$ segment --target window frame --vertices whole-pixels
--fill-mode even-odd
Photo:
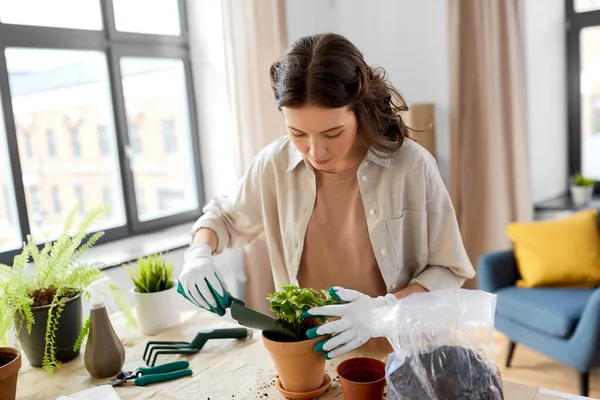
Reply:
[[[191,62],[185,0],[177,0],[179,14],[180,36],[171,36],[124,32],[117,31],[115,25],[113,0],[99,0],[104,29],[100,31],[91,31],[76,29],[7,24],[0,22],[0,104],[4,119],[12,183],[16,198],[17,214],[23,242],[30,233],[30,217],[27,212],[27,206],[20,159],[5,50],[10,47],[17,47],[33,49],[80,50],[98,51],[104,53],[109,78],[111,109],[115,129],[118,164],[124,203],[125,225],[104,229],[105,234],[97,243],[105,243],[185,223],[191,223],[201,216],[205,201],[202,168],[201,169],[199,134]],[[189,122],[193,157],[193,165],[196,182],[198,205],[197,209],[141,222],[138,217],[133,176],[126,150],[129,145],[129,140],[120,63],[120,57],[176,58],[182,61],[184,69]],[[20,249],[0,253],[0,263],[11,265],[14,256],[20,253]]]
[[[596,26],[600,27],[600,10],[595,10],[583,12],[576,12],[574,6],[574,0],[565,0],[566,36],[566,62],[567,84],[567,99],[568,141],[568,179],[575,174],[581,171],[582,167],[582,159],[581,152],[582,148],[581,133],[581,119],[580,70],[581,66],[580,57],[580,34],[582,29]],[[594,193],[600,196],[600,180],[597,180],[595,186]]]

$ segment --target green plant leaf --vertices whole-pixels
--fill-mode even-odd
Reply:
[[[128,268],[128,272],[136,291],[140,293],[149,293],[158,292],[169,289],[173,287],[172,277],[173,265],[167,262],[161,254],[153,254],[137,260],[137,266]]]
[[[276,314],[279,320],[283,322],[286,327],[293,330],[300,338],[310,326],[306,324],[303,315],[303,311],[306,311],[316,306],[322,306],[328,304],[337,304],[338,302],[334,299],[325,291],[319,292],[309,288],[302,289],[295,285],[281,285],[278,291],[267,296],[270,306],[270,310]],[[314,320],[321,322],[325,319],[319,318]]]

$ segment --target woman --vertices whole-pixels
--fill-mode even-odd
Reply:
[[[265,232],[275,285],[294,283],[319,290],[330,288],[345,304],[341,306],[314,308],[308,314],[340,318],[308,332],[310,336],[330,334],[335,336],[316,347],[330,359],[361,346],[375,336],[365,321],[372,310],[417,292],[459,287],[475,274],[463,246],[453,207],[433,157],[423,148],[408,138],[408,129],[398,112],[408,110],[400,95],[386,80],[384,71],[367,66],[360,51],[344,37],[333,33],[300,38],[281,60],[273,64],[270,73],[275,100],[285,119],[288,134],[265,148],[256,156],[232,197],[223,196],[213,199],[204,209],[205,214],[194,224],[192,246],[187,250],[179,281],[189,300],[198,306],[223,315],[228,304],[227,291],[211,257],[227,248],[249,243],[261,233]]]

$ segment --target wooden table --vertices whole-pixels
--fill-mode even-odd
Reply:
[[[191,356],[159,356],[158,364],[183,358],[188,360],[193,371],[193,376],[169,382],[142,387],[136,387],[129,383],[115,388],[122,400],[163,399],[167,400],[200,399],[285,399],[274,387],[276,372],[268,352],[264,349],[259,332],[255,330],[253,338],[245,340],[209,340],[201,352]],[[101,383],[110,379],[92,379],[83,364],[83,353],[79,357],[56,370],[53,377],[48,377],[43,370],[30,367],[25,359],[19,375],[17,400],[54,400],[63,395],[68,395]],[[200,311],[183,313],[181,325],[152,337],[143,336],[133,329],[127,328],[123,318],[118,314],[111,316],[113,324],[126,349],[126,358],[124,369],[133,369],[144,364],[142,358],[143,351],[148,340],[176,340],[191,341],[199,330],[236,326],[232,321]],[[553,400],[569,397],[558,397],[539,393],[538,388],[505,382],[505,400]],[[386,360],[387,354],[366,354],[354,351],[352,354],[327,362],[327,371],[332,379],[336,377],[335,368],[346,357],[365,356]],[[335,381],[321,399],[342,399],[341,388]]]

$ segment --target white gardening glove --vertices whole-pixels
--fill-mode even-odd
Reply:
[[[214,262],[210,246],[203,244],[190,247],[184,254],[184,261],[183,270],[179,277],[178,287],[177,291],[195,305],[217,314],[221,316],[225,315],[225,310],[231,303],[229,292],[220,273],[217,269]]]
[[[325,352],[325,358],[330,359],[340,356],[359,347],[373,337],[382,337],[383,335],[373,330],[370,323],[370,316],[376,308],[387,306],[393,306],[398,300],[393,294],[372,298],[357,291],[345,289],[340,287],[333,287],[329,289],[330,296],[347,304],[330,305],[313,308],[304,313],[305,317],[338,317],[342,318],[307,331],[307,337],[312,338],[327,335],[334,335],[330,338],[314,345],[315,352]]]

